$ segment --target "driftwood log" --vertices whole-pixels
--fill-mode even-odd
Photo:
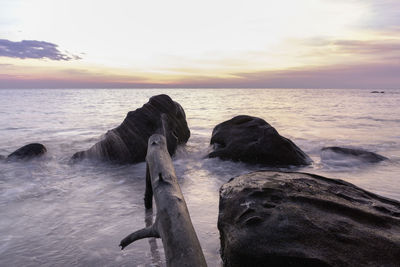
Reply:
[[[146,160],[147,164],[146,171],[146,182],[145,205],[146,209],[152,208],[152,200],[153,192],[157,208],[155,223],[148,227],[137,231],[129,235],[122,240],[120,244],[122,249],[137,240],[150,237],[161,238],[165,253],[167,266],[207,266],[200,244],[192,224],[190,217],[184,198],[177,180],[175,172],[170,155],[167,148],[167,141],[163,134],[154,134],[149,139]],[[161,131],[163,132],[166,127],[162,127]],[[165,125],[165,120],[163,120],[163,124]],[[163,115],[162,119],[165,119]]]

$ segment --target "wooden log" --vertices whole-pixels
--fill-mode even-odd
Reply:
[[[166,259],[167,266],[207,266],[200,244],[192,224],[188,210],[182,193],[177,180],[171,157],[168,152],[166,138],[160,134],[154,134],[149,138],[147,155],[146,159],[147,165],[146,184],[151,185],[151,189],[147,188],[146,191],[145,204],[147,208],[151,207],[152,200],[151,195],[154,194],[157,210],[155,222],[152,226],[142,229],[131,234],[122,240],[120,245],[122,249],[131,243],[139,239],[150,237],[160,237],[163,243]]]

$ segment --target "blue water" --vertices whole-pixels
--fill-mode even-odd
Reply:
[[[84,162],[73,165],[68,164],[69,158],[77,151],[89,148],[108,130],[119,125],[129,111],[141,107],[153,95],[166,93],[184,107],[192,136],[186,146],[180,147],[173,160],[182,190],[209,266],[218,266],[221,261],[219,255],[219,234],[216,227],[218,211],[218,191],[220,186],[234,176],[259,169],[263,167],[204,158],[210,150],[209,143],[213,127],[219,123],[241,114],[261,117],[275,127],[281,135],[289,138],[310,155],[314,162],[312,166],[294,170],[314,173],[334,178],[340,178],[384,196],[400,200],[400,91],[386,90],[384,94],[373,94],[368,90],[265,89],[99,89],[65,90],[34,89],[30,90],[0,90],[0,155],[7,155],[23,145],[33,142],[44,143],[49,153],[43,158],[26,163],[0,163],[0,266],[165,266],[164,254],[160,240],[139,240],[121,252],[118,247],[119,241],[128,234],[145,226],[145,218],[150,221],[151,215],[145,213],[143,202],[145,163],[124,166],[92,162]],[[369,164],[329,155],[322,160],[320,149],[325,146],[341,146],[363,148],[380,154],[391,159],[377,164]]]

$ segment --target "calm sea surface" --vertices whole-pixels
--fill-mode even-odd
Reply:
[[[145,164],[126,165],[86,162],[70,165],[67,160],[76,152],[88,148],[102,137],[106,131],[119,125],[129,111],[141,107],[151,96],[162,93],[167,94],[182,105],[186,113],[191,135],[187,145],[180,148],[173,159],[179,181],[209,266],[218,266],[221,261],[219,255],[219,236],[217,225],[219,187],[232,177],[263,167],[204,158],[210,150],[209,143],[213,127],[219,123],[241,114],[261,117],[277,129],[280,134],[289,138],[310,155],[314,162],[312,166],[293,170],[308,172],[345,180],[384,196],[400,200],[400,90],[386,90],[384,94],[373,94],[368,90],[263,89],[178,89],[47,90],[36,89],[32,90],[0,90],[0,155],[7,155],[23,145],[33,142],[44,143],[49,153],[43,158],[26,163],[0,163],[0,266],[161,266],[165,264],[161,240],[143,239],[132,244],[122,252],[117,245],[128,234],[145,226],[145,220],[151,220],[151,214],[145,214],[143,203]],[[341,146],[363,148],[386,156],[391,160],[373,165],[335,157],[322,158],[320,149],[325,146]]]

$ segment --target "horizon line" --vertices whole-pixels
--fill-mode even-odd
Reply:
[[[228,87],[196,86],[197,87],[191,86],[145,86],[141,87],[137,86],[131,87],[123,87],[125,86],[117,87],[113,87],[108,87],[0,87],[0,90],[18,90],[33,89],[60,90],[79,89],[77,90],[104,89],[144,89],[148,90],[157,89],[191,89],[189,90],[196,89],[283,89],[294,90],[298,89],[305,90],[303,89],[318,90],[375,90],[379,91],[384,90],[400,90],[400,87],[386,88],[372,88],[340,87],[250,87],[252,86],[246,87]]]

